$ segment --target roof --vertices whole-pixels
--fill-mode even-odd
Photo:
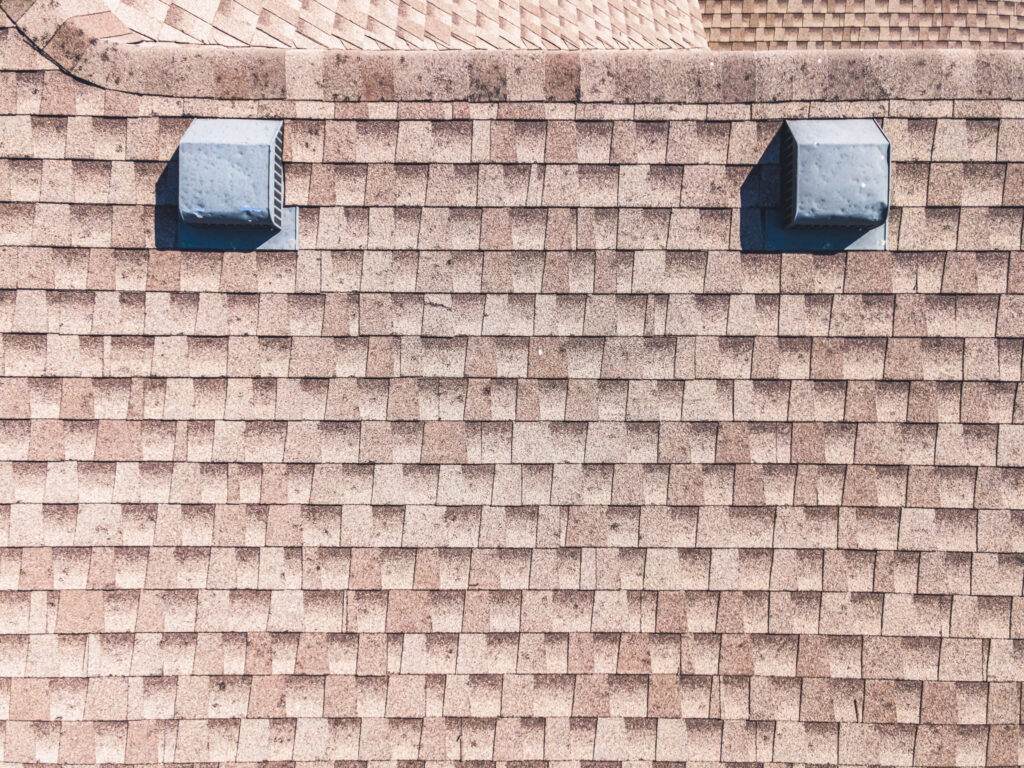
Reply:
[[[4,7],[29,9],[23,12],[29,26],[61,14],[88,19],[88,25],[105,36],[117,35],[125,42],[152,41],[233,46],[347,49],[359,50],[580,49],[660,49],[705,47],[698,0],[431,0],[251,0],[243,3],[238,0],[66,0],[30,2],[7,0]]]
[[[342,51],[139,41],[109,10],[0,0],[21,28],[0,21],[0,753],[3,765],[217,765],[223,768],[665,768],[672,766],[1012,766],[1024,764],[1024,247],[1024,53],[980,51]],[[815,253],[759,251],[765,216],[779,201],[777,133],[783,119],[877,118],[893,147],[889,252]],[[178,178],[169,162],[194,117],[282,119],[285,205],[299,207],[298,252],[178,251],[173,242]]]

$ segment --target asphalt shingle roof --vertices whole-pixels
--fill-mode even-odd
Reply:
[[[36,17],[30,38],[0,15],[0,760],[4,764],[409,767],[650,768],[655,762],[692,765],[1009,766],[1024,764],[1024,145],[1023,58],[1014,52],[468,52],[356,53],[97,41]],[[777,133],[785,117],[875,117],[893,145],[888,252],[774,253],[763,251],[762,211],[779,204]],[[283,118],[286,204],[300,207],[297,253],[177,251],[172,242],[176,194],[167,166],[192,117]]]

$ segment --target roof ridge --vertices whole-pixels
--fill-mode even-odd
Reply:
[[[47,0],[0,0],[0,6],[17,28],[41,53],[72,76],[107,89],[146,95],[194,98],[291,100],[321,102],[434,101],[634,103],[724,103],[974,98],[1021,100],[1019,84],[1024,78],[1024,51],[955,49],[790,51],[628,50],[396,50],[388,51],[276,48],[137,41],[109,10],[78,15],[60,14],[65,7]]]

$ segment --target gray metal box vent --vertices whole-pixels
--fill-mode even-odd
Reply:
[[[781,153],[783,202],[787,226],[839,226],[870,227],[879,225],[887,219],[889,200],[889,141],[872,119],[847,120],[814,120],[786,121],[782,132]]]
[[[178,165],[179,247],[227,250],[294,250],[297,246],[297,218],[295,208],[284,209],[283,122],[278,120],[198,119],[192,122],[179,143]]]
[[[781,131],[780,145],[781,210],[770,213],[766,221],[766,240],[771,248],[781,250],[805,250],[884,249],[886,245],[886,224],[889,210],[890,162],[890,143],[875,121],[870,119],[786,120]]]

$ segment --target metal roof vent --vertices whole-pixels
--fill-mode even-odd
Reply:
[[[878,126],[872,119],[845,119],[841,120],[789,120],[784,123],[780,138],[781,210],[766,218],[766,241],[775,250],[877,250],[886,248],[886,225],[889,207],[889,177],[890,143]]]
[[[192,122],[179,143],[178,206],[179,210],[178,247],[217,250],[295,250],[297,246],[297,208],[284,208],[283,121],[230,119],[197,119]]]

